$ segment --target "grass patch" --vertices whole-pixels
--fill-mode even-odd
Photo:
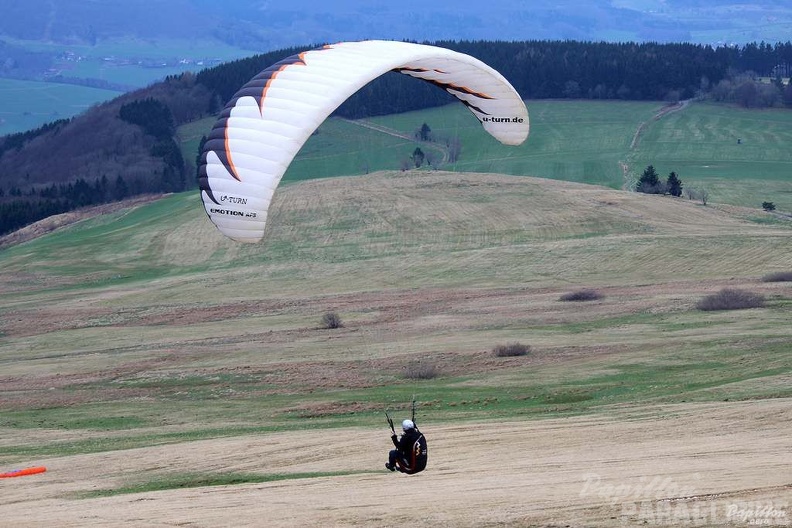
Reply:
[[[300,425],[296,424],[286,425],[280,424],[276,426],[231,426],[220,429],[216,428],[206,428],[177,432],[140,434],[121,437],[99,437],[82,440],[49,443],[36,445],[32,444],[4,446],[0,459],[10,462],[38,457],[59,456],[64,456],[124,450],[218,438],[230,437],[253,434],[261,434],[300,429]],[[326,427],[329,425],[313,424],[314,427]]]
[[[571,390],[555,392],[542,397],[544,404],[554,404],[552,405],[577,403],[587,401],[593,399],[594,396],[589,392],[585,390],[571,389]]]
[[[135,429],[153,425],[148,419],[144,418],[145,414],[142,410],[131,407],[119,408],[124,404],[114,404],[119,414],[113,414],[101,408],[108,404],[86,404],[82,406],[57,406],[23,410],[12,410],[0,411],[2,425],[19,429],[28,429],[43,428],[65,430],[85,430],[110,431]]]
[[[157,479],[110,489],[100,489],[80,494],[79,498],[87,499],[92,498],[180,489],[216,486],[223,486],[260,483],[312,478],[332,477],[375,472],[371,471],[338,471],[336,472],[317,472],[273,474],[238,473],[226,473],[222,474],[208,473],[188,473],[165,476]]]
[[[138,428],[148,425],[147,421],[138,417],[132,416],[112,416],[110,417],[88,417],[74,420],[69,424],[70,428],[77,429],[108,430],[126,430]]]
[[[737,289],[724,289],[719,292],[705,297],[696,304],[696,309],[704,311],[733,310],[741,309],[760,308],[765,306],[765,297],[755,293]]]
[[[757,217],[749,216],[745,218],[754,223],[762,225],[768,225],[772,226],[779,225],[787,225],[790,223],[790,219],[784,218],[777,216],[771,216]]]

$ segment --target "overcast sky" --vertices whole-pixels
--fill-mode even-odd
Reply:
[[[235,17],[266,25],[282,33],[280,38],[308,39],[318,42],[372,38],[427,40],[499,40],[564,39],[620,41],[681,41],[713,44],[758,41],[776,42],[792,39],[792,2],[773,0],[746,1],[742,0],[460,0],[453,1],[387,0],[336,0],[320,3],[313,0],[227,0],[223,4]]]
[[[383,0],[122,0],[0,0],[0,34],[24,40],[65,42],[89,38],[94,41],[130,37],[153,39],[169,38],[219,40],[234,47],[256,51],[267,51],[285,47],[374,38],[425,41],[456,40],[552,40],[563,39],[618,42],[634,41],[685,42],[716,44],[789,41],[792,36],[792,0]]]

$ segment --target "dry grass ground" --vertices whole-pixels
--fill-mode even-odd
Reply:
[[[317,432],[307,431],[235,437],[103,453],[49,459],[47,474],[4,482],[0,515],[9,526],[103,527],[108,526],[396,526],[419,522],[433,526],[713,526],[749,524],[729,515],[733,506],[767,504],[788,515],[792,489],[788,471],[792,441],[788,425],[792,419],[788,401],[756,401],[724,404],[696,404],[661,406],[648,410],[625,408],[585,417],[438,427],[427,425],[426,432],[431,438],[431,468],[415,478],[376,470],[384,463],[385,431],[359,428]],[[99,498],[78,498],[82,493],[119,486],[142,479],[152,472],[184,473],[199,470],[286,473],[345,470],[353,474],[250,484],[140,493]],[[775,526],[784,526],[788,518],[772,517]]]
[[[244,526],[395,525],[410,521],[436,526],[616,526],[685,524],[722,526],[731,505],[770,504],[790,518],[790,380],[789,283],[763,283],[760,277],[792,267],[791,225],[759,211],[636,194],[563,182],[485,174],[385,173],[365,177],[313,181],[285,186],[278,194],[264,243],[246,247],[223,239],[205,219],[195,197],[170,197],[153,204],[91,219],[0,253],[0,466],[47,465],[46,474],[0,481],[0,519],[14,526]],[[389,445],[381,409],[401,404],[418,391],[421,423],[430,439],[430,467],[418,477],[395,476],[381,469]],[[88,497],[85,492],[116,489],[190,473],[278,475],[278,481]],[[761,293],[768,301],[764,308],[708,314],[694,309],[698,299],[729,286]],[[440,377],[423,381],[403,380],[404,366],[414,361],[432,362]],[[530,355],[496,358],[493,346],[513,342],[531,345]],[[563,293],[593,287],[602,298],[586,303],[559,301]],[[321,316],[331,310],[343,317],[343,329],[321,329]],[[646,490],[646,482],[664,483],[661,490]]]

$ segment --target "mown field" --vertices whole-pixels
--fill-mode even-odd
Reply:
[[[523,175],[608,186],[615,189],[627,187],[637,180],[647,165],[653,165],[664,180],[671,171],[676,171],[685,186],[709,191],[709,201],[760,209],[763,202],[772,201],[779,211],[792,212],[792,130],[792,113],[788,110],[748,110],[730,106],[693,102],[656,118],[665,108],[662,102],[528,101],[532,129],[528,141],[517,148],[504,146],[482,132],[478,123],[462,105],[453,104],[437,109],[354,122],[331,119],[324,123],[299,153],[283,179],[287,181],[398,169],[417,147],[441,160],[445,138],[458,138],[462,146],[459,161],[441,166],[445,170]],[[206,119],[181,128],[185,158],[195,159],[200,138],[210,130],[215,119]],[[399,134],[411,136],[427,122],[438,144],[422,144],[366,127],[369,122]]]
[[[580,491],[591,472],[613,486],[667,478],[725,514],[726,500],[788,502],[790,483],[782,467],[789,445],[791,283],[762,281],[767,274],[792,271],[791,220],[753,208],[646,195],[574,182],[481,172],[381,171],[362,176],[303,179],[332,164],[321,145],[335,128],[346,131],[351,149],[359,124],[333,120],[312,140],[274,200],[264,241],[244,246],[223,238],[206,217],[196,192],[173,195],[145,205],[93,217],[0,252],[0,468],[46,465],[48,473],[5,481],[7,502],[0,506],[0,516],[18,525],[92,526],[191,523],[224,527],[232,507],[236,525],[255,525],[265,514],[273,526],[386,525],[424,518],[434,525],[615,526],[647,520],[609,497]],[[381,469],[389,444],[382,410],[405,416],[414,395],[419,401],[418,421],[430,438],[430,468],[421,476],[431,495]],[[698,301],[727,287],[753,292],[766,299],[763,307],[715,312],[697,310]],[[440,112],[418,118],[462,131],[471,119]],[[373,148],[360,156],[396,150],[396,137],[366,131]],[[494,347],[514,342],[530,347],[525,356],[496,357]],[[563,294],[593,288],[600,298],[584,302],[562,301]],[[580,151],[561,158],[572,167],[583,167],[597,149]],[[464,153],[483,152],[480,163],[492,165],[496,147],[473,144]],[[394,493],[410,498],[413,509],[390,513]],[[341,316],[343,328],[323,329],[320,319],[329,312]],[[684,495],[667,489],[651,499],[653,507]],[[544,140],[536,119],[537,142],[560,146],[561,140]],[[573,114],[548,101],[546,113]],[[648,104],[635,109],[650,117],[656,109]],[[625,141],[629,146],[631,125],[621,123]],[[382,121],[397,129],[398,119]]]
[[[137,209],[98,217],[0,253],[3,394],[2,426],[8,431],[81,431],[87,438],[66,442],[6,442],[0,459],[13,464],[28,458],[177,440],[267,430],[379,423],[383,407],[397,406],[418,392],[432,421],[586,413],[614,404],[745,398],[788,397],[789,289],[784,283],[760,283],[761,276],[790,268],[789,220],[766,221],[754,211],[547,180],[471,174],[399,172],[287,184],[279,194],[267,237],[261,245],[243,246],[224,240],[206,220],[194,193],[176,195]],[[693,309],[702,296],[731,284],[761,292],[770,299],[767,308],[714,314]],[[536,348],[527,358],[494,358],[490,353],[495,344],[520,341]],[[560,295],[581,288],[601,288],[605,298],[593,303],[563,303]],[[440,374],[434,380],[405,379],[404,372],[416,363],[427,363]],[[328,311],[337,311],[347,324],[336,332],[320,328],[320,318]]]

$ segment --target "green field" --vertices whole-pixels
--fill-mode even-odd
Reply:
[[[117,97],[121,93],[114,91],[73,85],[31,81],[23,81],[0,78],[0,135],[4,135],[34,129],[44,124],[60,119],[70,118],[83,112],[91,106]]]
[[[462,105],[452,105],[424,113],[377,119],[378,122],[411,132],[419,127],[424,120],[440,136],[459,137],[463,146],[460,160],[451,166],[452,170],[494,172],[519,175],[531,175],[562,180],[604,185],[619,188],[623,182],[618,163],[626,153],[635,129],[641,122],[650,118],[661,105],[655,102],[527,101],[532,128],[528,141],[517,148],[502,145],[482,132],[476,119]]]
[[[753,110],[710,104],[694,104],[681,111],[670,114],[650,125],[640,139],[638,147],[630,159],[632,167],[640,168],[652,163],[663,176],[675,170],[685,182],[710,188],[714,200],[757,208],[765,200],[772,201],[788,212],[792,209],[792,145],[792,110]]]
[[[155,42],[147,39],[127,38],[100,41],[94,46],[76,44],[68,46],[51,43],[5,39],[11,43],[31,50],[60,56],[68,52],[73,55],[57,60],[53,66],[61,76],[101,80],[116,85],[141,88],[161,80],[170,75],[176,75],[186,71],[196,72],[223,62],[250,56],[252,52],[238,49],[216,42],[198,38],[192,41],[159,39]],[[0,135],[30,130],[52,121],[77,115],[92,105],[115,98],[122,92],[58,83],[51,83],[0,78]]]
[[[664,104],[655,102],[528,101],[532,129],[528,141],[519,147],[505,147],[483,132],[475,118],[461,105],[453,104],[441,108],[365,120],[411,136],[425,122],[437,138],[458,137],[462,146],[459,161],[440,167],[445,170],[488,172],[517,175],[526,175],[622,188],[634,182],[647,165],[653,164],[662,178],[675,170],[686,186],[707,189],[712,202],[726,203],[760,209],[763,201],[772,201],[780,211],[792,212],[792,136],[792,111],[783,109],[767,110],[748,110],[730,106],[693,102],[682,109],[654,119]],[[331,117],[300,151],[284,177],[288,181],[397,169],[415,148],[440,152],[436,146],[402,139]],[[181,128],[185,157],[195,159],[199,138],[210,130],[214,119],[206,119]]]
[[[5,38],[8,42],[33,51],[48,53],[59,56],[67,52],[71,53],[73,58],[80,57],[79,61],[65,58],[57,61],[55,65],[64,76],[99,79],[118,84],[143,87],[166,77],[186,71],[197,71],[220,63],[251,56],[253,52],[232,47],[212,39],[196,38],[192,40],[180,39],[160,39],[153,40],[142,38],[121,37],[110,39],[102,39],[94,45],[82,44],[65,45],[53,43],[13,39]]]

